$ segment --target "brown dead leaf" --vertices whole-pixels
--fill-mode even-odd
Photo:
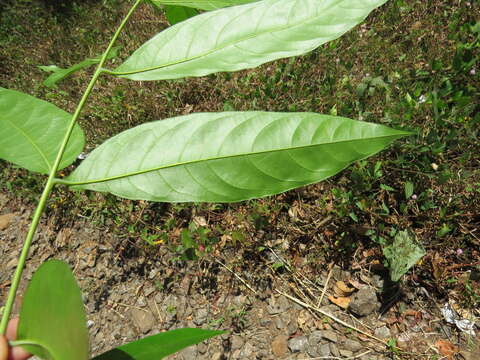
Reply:
[[[442,260],[443,260],[442,256],[438,253],[436,253],[431,260],[432,264],[434,278],[438,281],[442,279],[444,274],[444,267],[442,264]]]
[[[448,360],[453,360],[453,356],[459,351],[457,346],[454,345],[450,342],[446,340],[438,340],[435,344],[438,350],[441,355],[447,357]]]
[[[335,295],[336,295],[340,297],[345,297],[351,295],[355,289],[348,286],[345,282],[341,281],[337,281],[333,288]]]
[[[354,287],[354,288],[358,290],[364,286],[365,285],[363,285],[359,282],[355,280],[351,279],[350,278],[349,283],[350,285]]]
[[[347,309],[351,300],[351,298],[349,297],[339,297],[329,296],[328,298],[331,302],[340,307],[344,309]]]

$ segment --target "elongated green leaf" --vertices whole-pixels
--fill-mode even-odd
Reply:
[[[253,2],[259,0],[150,0],[151,3],[158,7],[162,5],[176,5],[205,10],[213,10],[221,8]]]
[[[223,331],[206,330],[191,328],[184,328],[182,329],[177,329],[144,338],[134,342],[120,346],[96,357],[92,360],[159,360],[182,349],[223,333]]]
[[[169,28],[158,34],[135,51],[126,61],[113,71],[108,73],[134,80],[151,80],[172,79],[193,76],[200,76],[223,71],[234,71],[254,67],[266,62],[281,58],[303,54],[312,50],[326,42],[337,38],[365,19],[372,10],[388,0],[264,0],[258,2],[221,9],[201,14]]]
[[[88,157],[69,177],[70,185],[85,183],[76,187],[112,193],[125,198],[170,202],[205,201],[210,202],[232,202],[275,194],[294,188],[319,181],[333,175],[353,162],[378,152],[394,140],[409,133],[373,124],[338,117],[308,113],[228,112],[218,113],[199,113],[141,125],[126,131],[110,139],[95,150]]]
[[[21,345],[29,352],[44,359],[61,360],[84,360],[88,359],[89,348],[85,314],[80,291],[69,268],[65,263],[55,260],[51,260],[42,264],[31,279],[23,299],[20,315],[20,321],[17,333],[17,341],[31,342],[38,345]]]
[[[42,70],[46,72],[52,72],[43,83],[46,86],[50,88],[55,87],[56,83],[62,80],[71,74],[89,66],[99,63],[101,59],[101,55],[94,58],[89,58],[77,64],[75,64],[70,67],[65,69],[59,67],[55,65],[43,66],[37,66]],[[111,59],[117,56],[119,51],[120,47],[113,47],[106,58]]]
[[[20,92],[0,88],[0,158],[12,162],[29,170],[48,174],[52,167],[61,143],[66,132],[71,115],[52,104]],[[61,169],[71,164],[82,150],[84,145],[84,136],[80,126],[75,127],[60,165]]]
[[[182,6],[171,5],[167,5],[166,7],[165,5],[165,15],[169,23],[172,25],[176,24],[196,15],[198,15],[198,11],[194,9]]]

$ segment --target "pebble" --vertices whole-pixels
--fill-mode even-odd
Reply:
[[[304,352],[308,345],[309,344],[308,339],[306,336],[298,336],[293,338],[288,341],[288,347],[291,351],[295,353],[298,352]]]
[[[8,214],[0,215],[0,230],[4,230],[8,227],[15,216],[15,214],[14,213],[10,213]]]
[[[355,352],[359,351],[359,350],[363,349],[363,346],[358,342],[354,340],[348,339],[342,344],[342,346],[343,348],[350,351]]]
[[[283,357],[287,354],[288,350],[288,345],[287,340],[288,342],[288,336],[284,335],[279,335],[274,338],[274,339],[271,344],[272,352],[277,358]]]
[[[135,308],[134,308],[130,310],[130,314],[133,322],[140,331],[145,334],[146,333],[150,331],[153,327],[155,325],[156,321],[153,315],[150,311],[146,311]]]
[[[375,289],[368,287],[364,287],[359,290],[352,298],[352,300],[349,305],[349,310],[353,313],[361,317],[369,315],[376,311],[380,308],[380,304],[378,301]]]
[[[338,338],[335,332],[327,330],[325,331],[321,331],[321,335],[323,339],[324,338],[334,343],[338,342]]]
[[[383,326],[376,329],[375,330],[374,335],[379,338],[389,338],[391,335],[389,328],[385,326]]]

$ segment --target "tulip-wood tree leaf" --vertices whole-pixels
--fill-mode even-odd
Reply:
[[[308,113],[236,112],[200,113],[144,124],[123,132],[108,140],[94,151],[89,156],[63,183],[80,188],[112,193],[124,198],[168,202],[233,202],[275,194],[301,186],[317,182],[334,175],[354,161],[365,158],[381,150],[394,140],[409,134],[403,131],[394,130],[384,126],[338,117]]]
[[[68,266],[63,261],[51,260],[42,264],[32,277],[24,296],[20,314],[20,320],[17,333],[17,342],[24,342],[32,345],[22,345],[27,351],[43,359],[54,360],[87,360],[89,356],[88,333],[86,325],[86,318],[80,291]]]
[[[173,79],[192,76],[201,76],[217,72],[238,70],[255,67],[261,64],[277,59],[304,54],[331,40],[336,39],[356,25],[363,21],[370,12],[388,0],[265,0],[257,2],[225,8],[198,15],[166,29],[155,36],[139,48],[122,64],[113,71],[106,72],[133,80],[150,80]]]
[[[9,161],[32,171],[48,174],[52,167],[70,121],[71,115],[52,104],[23,93],[11,90],[0,88],[0,158]],[[80,127],[76,125],[67,146],[59,168],[63,168],[71,164],[82,150],[84,145],[84,135]]]
[[[223,331],[207,330],[191,328],[184,328],[182,329],[177,329],[144,338],[137,341],[120,346],[96,357],[92,360],[159,360],[182,349],[223,333]]]

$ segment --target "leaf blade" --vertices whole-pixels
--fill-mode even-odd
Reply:
[[[12,162],[29,170],[41,173],[48,174],[53,165],[59,148],[70,121],[71,115],[52,104],[23,93],[8,89],[0,88],[0,158]],[[76,124],[60,165],[60,169],[71,164],[82,150],[84,145],[84,134],[80,127]]]
[[[88,332],[86,326],[86,319],[80,290],[68,266],[63,261],[51,260],[42,264],[33,276],[29,284],[23,300],[17,334],[17,341],[28,340],[38,345],[21,345],[29,352],[45,359],[59,359],[82,360],[88,359]]]
[[[185,328],[181,329],[177,329],[151,336],[121,346],[111,350],[92,359],[93,360],[144,360],[161,359],[182,349],[223,333],[224,331],[207,330],[192,328]]]
[[[185,6],[170,5],[166,5],[165,8],[165,15],[170,25],[174,25],[175,24],[183,21],[191,17],[198,15],[198,11],[192,8],[184,7]]]
[[[115,70],[107,73],[133,80],[152,80],[173,79],[192,76],[202,76],[217,72],[234,71],[255,67],[261,64],[281,58],[304,54],[326,42],[337,38],[362,21],[374,9],[389,0],[281,0],[266,0],[258,2],[226,8],[201,14],[162,31],[139,48]]]
[[[307,113],[229,112],[192,114],[141,125],[113,137],[92,152],[86,160],[64,182],[77,188],[108,192],[127,198],[171,202],[205,201],[210,202],[233,202],[275,194],[294,188],[320,181],[336,173],[354,161],[378,152],[395,139],[409,134],[382,126],[333,116]]]
[[[259,0],[190,0],[148,0],[153,4],[158,7],[162,5],[176,5],[205,10],[213,10],[221,8],[243,4],[257,1]]]

